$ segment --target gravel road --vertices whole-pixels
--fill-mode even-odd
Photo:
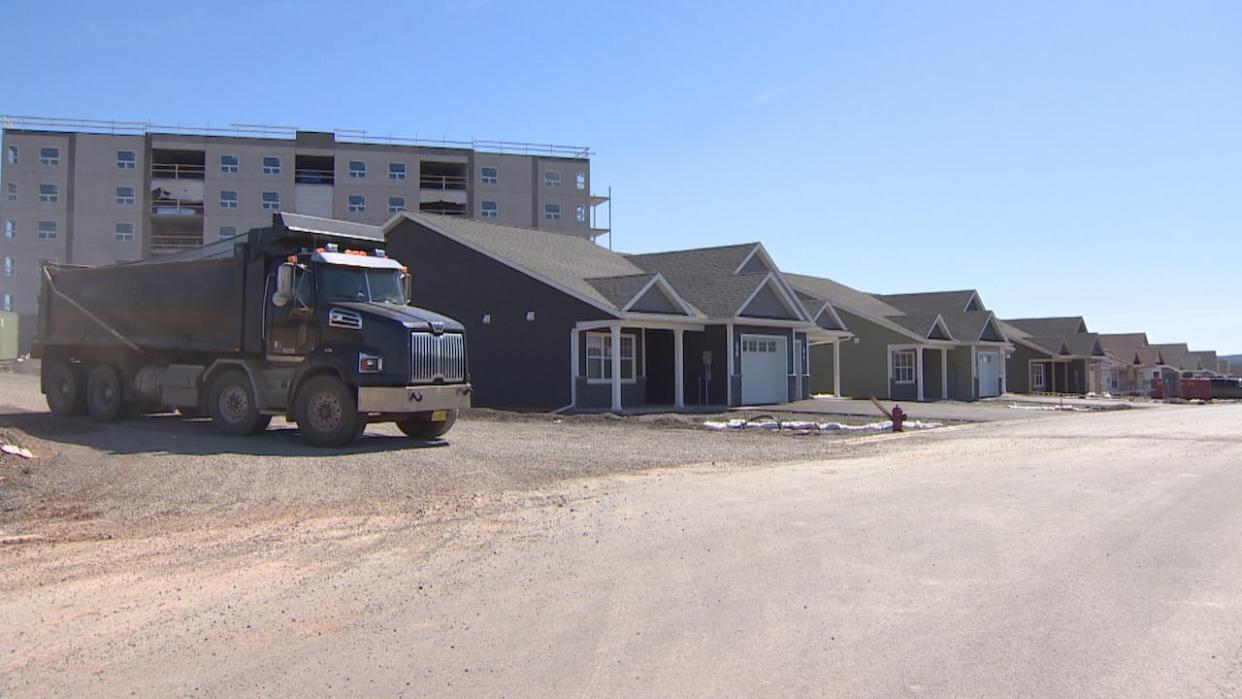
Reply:
[[[203,435],[205,427],[157,418],[102,429],[13,411],[31,397],[19,378],[0,376],[0,402],[13,406],[3,422],[58,454],[21,473],[6,462],[1,530],[33,537],[0,550],[0,695],[176,695],[533,696],[736,695],[1102,697],[1238,696],[1242,687],[1242,440],[1236,430],[1242,406],[1175,407],[1078,415],[864,439],[709,433],[656,423],[481,419],[462,421],[445,447],[397,448],[384,428],[357,448],[326,454],[304,448],[287,433],[238,442]]]

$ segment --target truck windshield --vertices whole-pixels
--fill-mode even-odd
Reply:
[[[335,266],[326,266],[321,268],[321,292],[323,300],[332,301],[347,301],[404,304],[405,300],[398,270],[385,269],[369,269]]]

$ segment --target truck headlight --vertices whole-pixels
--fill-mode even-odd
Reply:
[[[369,354],[360,351],[358,358],[358,371],[361,374],[376,373],[383,371],[383,360],[382,356]]]

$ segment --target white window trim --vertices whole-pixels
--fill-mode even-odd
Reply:
[[[18,164],[20,161],[20,148],[16,145],[11,145],[6,148],[5,159],[8,164]]]
[[[586,190],[586,173],[583,171],[578,171],[575,177],[575,181],[577,190],[582,191]]]
[[[901,385],[913,385],[917,383],[917,357],[918,349],[913,347],[901,347],[890,349],[890,379],[894,384]],[[909,365],[910,373],[910,380],[903,380],[899,378],[897,360],[898,355],[909,355],[911,360]]]
[[[221,209],[235,209],[239,208],[240,197],[239,192],[232,190],[221,190],[219,197],[219,204]],[[230,193],[234,195],[234,198],[230,200],[226,200],[224,197],[224,193]]]
[[[388,172],[390,180],[397,181],[404,181],[407,179],[408,171],[408,166],[403,162],[390,162]],[[393,165],[399,165],[405,168],[398,172],[393,170]]]
[[[15,219],[5,219],[3,233],[4,239],[15,239],[17,235],[17,225]]]
[[[561,175],[559,170],[548,170],[544,172],[544,186],[548,188],[559,188],[561,184]]]
[[[19,192],[17,183],[10,183],[5,184],[6,200],[14,202],[18,201],[19,196]]]
[[[490,200],[484,200],[480,202],[480,217],[485,218],[498,218],[499,209],[498,202]],[[492,205],[490,209],[486,206],[488,204]]]
[[[58,184],[53,184],[41,183],[39,186],[39,199],[40,203],[59,203],[59,196],[60,192]],[[51,193],[45,194],[43,190],[45,186],[53,188],[52,189]]]
[[[116,163],[117,169],[124,170],[132,170],[136,169],[137,156],[137,152],[133,150],[123,149],[116,152]],[[130,153],[134,157],[130,160],[124,160],[120,157],[122,153]]]
[[[390,196],[388,199],[388,213],[393,214],[403,211],[407,211],[406,200],[405,196]],[[393,201],[395,200],[400,200],[400,206],[394,206]]]
[[[600,372],[602,377],[604,373],[604,366],[611,368],[612,356],[606,352],[611,338],[611,332],[586,332],[584,376],[589,384],[612,384],[612,378],[590,378],[590,363],[592,359],[590,355],[592,340],[600,340],[600,355],[599,360],[601,364]],[[636,359],[638,343],[638,335],[632,332],[621,332],[622,346],[626,337],[631,341],[632,350],[630,358],[622,357],[621,362],[622,368],[628,362],[631,366],[631,379],[621,378],[621,384],[633,384],[637,383],[638,376],[637,372],[638,368]]]
[[[576,215],[576,221],[579,223],[584,223],[587,221],[586,206],[583,204],[577,204],[575,209]]]
[[[41,146],[39,153],[39,163],[41,167],[59,167],[61,159],[61,149],[56,146]],[[47,148],[55,150],[56,156],[43,156],[43,148]]]
[[[136,239],[136,228],[133,224],[117,223],[114,227],[114,238],[116,242],[130,242]],[[129,225],[129,233],[121,233],[120,227],[124,225]]]
[[[347,161],[347,166],[348,178],[353,179],[366,179],[368,167],[366,161]],[[362,168],[358,171],[352,167],[356,163],[362,164]]]
[[[136,187],[128,186],[116,187],[117,191],[115,197],[116,205],[129,207],[130,206],[136,206]],[[128,196],[124,196],[119,191],[123,189],[129,189],[133,193]]]
[[[265,210],[279,210],[281,206],[281,197],[280,192],[262,192],[260,198],[261,208]],[[276,198],[274,202],[268,201],[266,196],[270,194],[274,194]]]
[[[1031,386],[1032,390],[1039,389],[1045,389],[1047,385],[1047,381],[1044,363],[1035,362],[1031,364],[1032,373]]]
[[[347,211],[350,213],[365,213],[366,209],[366,199],[365,195],[359,195],[355,194],[353,195],[347,195]],[[354,196],[360,198],[360,203],[355,205],[351,200]]]
[[[545,203],[544,208],[544,216],[545,220],[554,221],[560,221],[562,213],[560,204],[556,203]],[[554,214],[548,207],[556,207]]]
[[[261,173],[267,176],[278,176],[282,173],[283,167],[283,159],[279,156],[262,156],[261,161]],[[273,158],[277,161],[275,166],[269,166],[265,161],[269,158]]]
[[[494,185],[498,184],[499,174],[497,167],[488,166],[480,167],[480,183],[483,184]],[[484,173],[485,170],[492,170],[493,173],[490,177]]]
[[[236,174],[240,172],[240,156],[233,154],[221,154],[219,160],[220,172],[223,174]],[[236,160],[235,164],[226,165],[224,161],[225,157],[230,157]]]
[[[55,221],[45,221],[39,221],[36,225],[36,240],[55,240],[59,238],[59,223]],[[50,223],[53,227],[46,231],[41,224]]]

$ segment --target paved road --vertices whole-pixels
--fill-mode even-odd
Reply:
[[[889,409],[899,404],[911,419],[930,421],[1005,421],[1017,419],[1029,419],[1058,416],[1064,411],[1108,410],[1153,407],[1152,403],[1068,397],[1063,399],[1039,396],[1012,395],[976,401],[939,401],[923,403],[912,401],[880,401]],[[822,397],[798,401],[780,406],[781,411],[800,413],[849,415],[874,417],[879,413],[869,399]],[[738,411],[752,410],[748,408],[734,408]]]
[[[397,510],[367,514],[256,510],[131,531],[110,541],[74,541],[0,549],[0,649],[0,695],[154,695],[667,696],[1201,697],[1242,695],[1242,406],[1128,410],[880,439],[850,456],[761,468],[674,468],[620,476],[576,478],[558,487],[486,497],[469,513],[431,522]]]

